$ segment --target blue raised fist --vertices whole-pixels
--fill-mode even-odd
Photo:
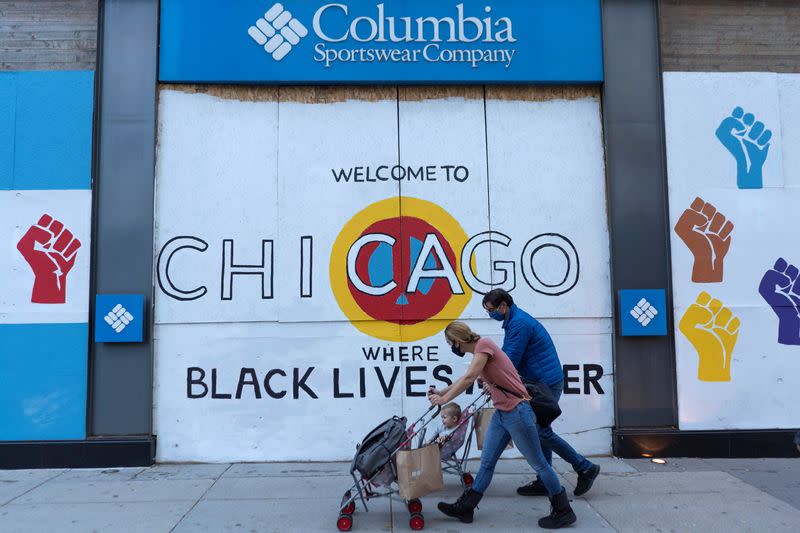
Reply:
[[[768,155],[772,133],[762,122],[755,120],[755,116],[751,113],[745,113],[743,109],[737,106],[728,117],[724,118],[716,131],[716,136],[722,144],[735,158],[737,171],[737,186],[741,189],[758,189],[763,187],[762,168]]]

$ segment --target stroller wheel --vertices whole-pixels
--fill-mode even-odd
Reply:
[[[414,499],[409,501],[407,505],[408,509],[411,514],[417,514],[421,513],[422,509],[422,504],[420,500],[418,499]]]
[[[462,480],[465,486],[468,488],[473,484],[474,480],[473,476],[469,473],[464,473],[462,476]]]
[[[422,530],[425,524],[423,515],[420,513],[415,513],[411,515],[409,523],[411,529],[415,531]]]
[[[352,528],[352,518],[350,515],[342,513],[339,517],[337,521],[337,527],[339,531],[350,531]]]

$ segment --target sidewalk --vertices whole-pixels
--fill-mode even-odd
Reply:
[[[346,463],[170,464],[144,468],[89,470],[44,470],[0,471],[0,532],[142,531],[151,532],[225,531],[246,532],[334,532],[340,496],[351,483]],[[800,531],[800,459],[715,460],[671,459],[666,466],[643,460],[598,459],[603,471],[592,490],[584,497],[572,499],[578,521],[569,531],[681,532],[686,531],[716,532],[767,531],[771,533]],[[514,489],[532,478],[531,469],[521,460],[501,460],[491,487],[477,512],[474,524],[463,524],[443,516],[435,509],[437,500],[454,500],[460,492],[456,477],[445,475],[446,491],[423,499],[426,526],[424,531],[440,533],[536,531],[536,520],[550,511],[547,499],[517,497]],[[402,505],[384,500],[370,502],[370,513],[356,510],[353,532],[410,531],[407,512]],[[555,464],[570,495],[576,478],[562,461]]]

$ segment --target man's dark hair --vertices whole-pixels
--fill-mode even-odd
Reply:
[[[501,303],[505,302],[509,307],[513,305],[513,299],[511,295],[506,291],[502,289],[498,288],[490,291],[484,295],[483,300],[483,306],[485,307],[488,302],[492,307],[497,308]]]

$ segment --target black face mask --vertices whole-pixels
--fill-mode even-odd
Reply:
[[[466,354],[461,349],[454,344],[452,346],[451,344],[451,349],[452,353],[459,357],[462,357]]]

